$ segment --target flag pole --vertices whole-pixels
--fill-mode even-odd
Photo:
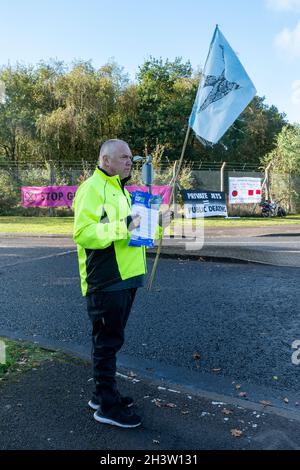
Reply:
[[[172,187],[168,208],[170,208],[170,204],[172,200],[174,193],[177,179],[179,175],[181,168],[186,149],[190,132],[190,127],[188,126],[182,150],[181,155],[177,169],[175,174],[173,187]],[[150,276],[147,287],[147,290],[150,291],[152,287],[159,258],[161,252],[162,244],[162,238],[160,238],[153,267]]]

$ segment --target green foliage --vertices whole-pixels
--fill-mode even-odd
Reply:
[[[300,210],[300,126],[285,126],[277,137],[275,149],[265,156],[262,160],[263,167],[271,164],[271,191],[273,198],[281,201],[281,202],[289,212],[295,212]]]
[[[42,363],[50,360],[51,362],[55,359],[59,360],[63,360],[63,355],[59,353],[44,349],[30,343],[18,341],[18,342],[0,338],[1,343],[5,344],[5,363],[0,364],[0,376],[1,380],[8,380],[14,378],[21,373],[37,367]]]
[[[169,158],[165,154],[166,148],[162,145],[157,144],[153,150],[149,152],[152,156],[153,167],[155,172],[154,183],[156,185],[168,185],[173,183],[174,177],[174,170],[175,172],[174,162],[172,163]],[[177,181],[179,185],[187,189],[191,188],[193,185],[193,179],[191,165],[184,163],[178,176]],[[137,185],[143,185],[141,173],[142,162],[134,167],[130,184]],[[148,154],[147,149],[144,153]]]
[[[286,123],[284,114],[280,114],[275,106],[270,107],[264,103],[265,98],[256,96],[226,133],[219,144],[210,149],[206,149],[197,142],[195,136],[192,137],[193,141],[192,158],[198,160],[209,161],[219,161],[247,163],[258,165],[262,158],[276,146],[276,137]]]
[[[126,77],[118,66],[114,63],[107,64],[96,71],[89,62],[74,63],[72,70],[58,79],[55,92],[56,99],[61,104],[51,112],[41,116],[37,122],[37,128],[45,149],[44,156],[50,158],[57,154],[59,162],[69,160],[76,161],[83,159],[90,160],[95,158],[100,142],[116,136],[120,120],[117,102],[126,82]]]
[[[187,118],[191,110],[198,84],[198,79],[192,77],[192,70],[190,62],[183,64],[180,58],[176,58],[174,62],[168,61],[164,62],[160,59],[151,58],[140,67],[137,85],[131,89],[131,96],[132,110],[123,122],[122,134],[130,136],[129,140],[137,153],[141,153],[146,145],[150,148],[154,148],[159,143],[163,144],[172,160],[178,158],[185,135],[187,124]]]
[[[274,150],[265,156],[262,160],[264,165],[271,163],[274,172],[283,173],[289,173],[293,175],[300,175],[300,126],[285,126],[279,134],[276,140],[276,146]]]
[[[8,172],[4,170],[0,170],[0,213],[5,213],[11,209],[13,209],[18,203],[20,199],[20,190],[14,182],[13,178]]]
[[[232,127],[224,138],[224,142],[228,147],[228,153],[230,150],[233,161],[244,161],[250,163],[258,163],[263,156],[274,148],[276,142],[276,138],[285,123],[285,116],[279,113],[275,106],[268,107],[264,102],[264,98],[256,96],[245,110],[240,117]]]
[[[141,153],[146,146],[153,149],[159,144],[164,146],[171,162],[179,158],[187,127],[187,123],[195,98],[201,73],[193,74],[190,62],[183,62],[181,58],[170,61],[151,57],[140,66],[136,83],[130,83],[122,68],[112,61],[96,70],[89,61],[76,61],[68,69],[62,61],[41,62],[35,66],[5,66],[0,69],[0,80],[5,86],[5,99],[0,99],[0,155],[9,163],[52,160],[66,166],[69,162],[96,161],[99,144],[108,139],[117,137],[128,141],[134,153]],[[235,161],[256,164],[276,146],[276,137],[286,123],[285,118],[274,106],[268,107],[264,102],[264,98],[256,97],[222,139],[222,144],[209,149],[203,147],[192,134],[186,150],[186,158],[191,160],[218,161]]]

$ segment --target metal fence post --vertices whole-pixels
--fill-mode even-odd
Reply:
[[[4,341],[2,340],[0,340],[0,364],[6,364],[6,345]]]
[[[56,185],[55,184],[55,172],[54,165],[52,160],[49,160],[49,173],[50,186]],[[49,209],[49,213],[50,217],[53,217],[54,215],[54,210],[51,206]]]
[[[289,196],[288,205],[288,213],[291,213],[292,209],[291,191],[292,188],[291,173],[289,173],[288,178],[288,192]]]
[[[226,162],[223,162],[220,172],[220,189],[222,193],[224,190],[224,172],[226,164]]]

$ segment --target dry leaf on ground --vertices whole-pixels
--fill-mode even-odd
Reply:
[[[238,429],[232,429],[231,432],[232,436],[235,437],[241,437],[243,435],[243,431],[242,431]]]
[[[264,400],[263,400],[258,403],[262,404],[264,406],[272,406],[272,402]]]
[[[161,400],[159,399],[155,399],[151,401],[156,405],[156,406],[161,408],[163,405]]]
[[[130,377],[134,377],[132,378],[137,377],[137,374],[132,371],[130,371],[128,375]]]
[[[233,414],[233,411],[225,408],[223,408],[222,411],[223,414],[228,415]]]

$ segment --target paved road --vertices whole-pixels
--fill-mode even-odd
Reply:
[[[163,242],[162,254],[178,254],[182,256],[228,259],[234,259],[259,263],[268,264],[275,266],[283,266],[300,267],[300,225],[283,225],[285,226],[253,227],[240,227],[206,228],[205,231],[194,232],[193,237],[197,236],[201,240],[196,241],[190,238],[192,234],[190,229],[185,228],[185,233],[186,239],[181,237],[182,233],[177,233],[176,238],[165,238]],[[65,247],[68,249],[75,249],[71,236],[67,238],[60,237],[46,238],[44,234],[43,236],[34,238],[34,246],[38,247],[47,246],[56,246]],[[26,237],[14,234],[0,234],[0,246],[6,247],[21,246],[28,247],[32,246],[31,236]],[[14,253],[10,255],[12,260],[18,256]]]
[[[295,407],[299,386],[299,366],[292,365],[292,342],[300,338],[299,311],[300,297],[299,268],[249,264],[200,262],[187,259],[181,260],[161,259],[153,291],[149,293],[144,289],[140,289],[128,324],[126,344],[122,351],[121,361],[123,365],[141,370],[146,374],[162,374],[170,379],[204,389],[237,397],[241,391],[245,391],[250,400],[267,399],[277,400],[284,407]],[[90,330],[85,311],[85,301],[80,295],[76,254],[70,240],[63,242],[57,247],[58,239],[28,239],[24,240],[2,239],[0,249],[0,286],[2,295],[0,319],[0,333],[46,341],[50,344],[75,350],[87,356],[90,350]],[[289,405],[282,402],[288,395]],[[154,260],[148,260],[150,269]]]
[[[198,229],[193,232],[191,228],[185,230],[186,239],[180,239],[181,231],[176,235],[177,239],[169,239],[164,240],[164,247],[163,251],[166,253],[179,252],[183,254],[187,252],[198,254],[203,257],[224,258],[236,259],[278,266],[289,266],[300,267],[300,225],[284,225],[282,226],[246,227],[240,227],[206,228],[202,232]],[[192,234],[197,240],[189,242],[189,238]]]

